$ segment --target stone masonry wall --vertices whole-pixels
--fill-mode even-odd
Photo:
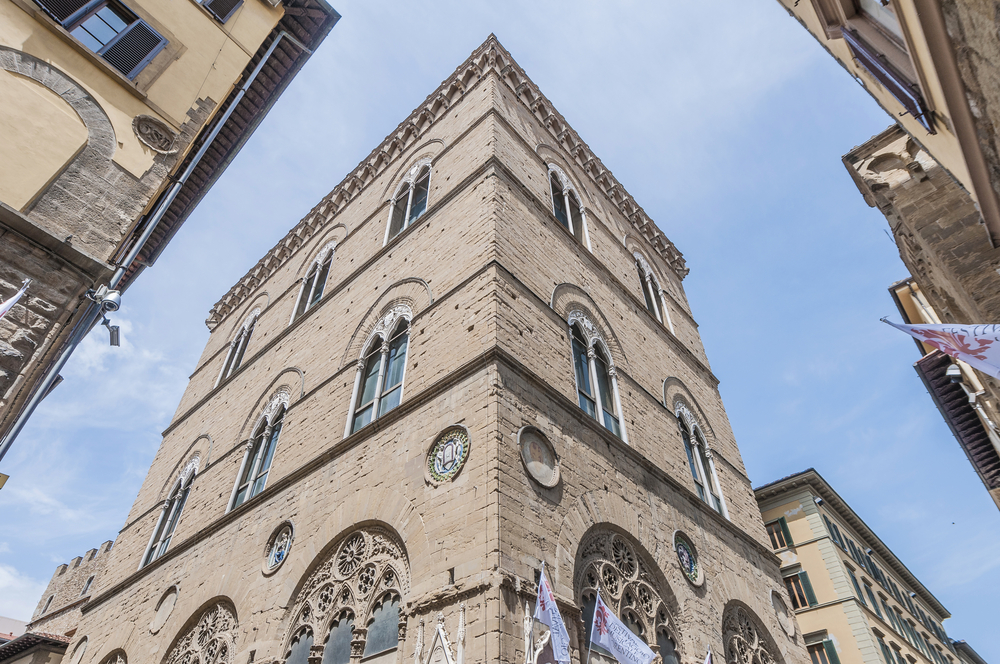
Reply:
[[[73,559],[69,564],[60,565],[56,570],[40,600],[32,616],[32,620],[27,626],[27,631],[73,636],[81,618],[81,608],[99,589],[98,579],[110,559],[109,555],[113,545],[112,541],[106,541],[101,546]],[[92,579],[90,586],[86,587],[87,579]]]

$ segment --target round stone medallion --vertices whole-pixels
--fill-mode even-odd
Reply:
[[[559,483],[560,479],[558,460],[554,448],[545,435],[535,427],[527,426],[521,429],[518,434],[518,442],[521,459],[529,475],[537,482],[548,489],[554,487]]]
[[[674,548],[677,555],[680,566],[685,578],[694,585],[698,586],[702,584],[703,580],[703,573],[698,561],[696,550],[687,537],[679,531],[676,531],[674,537]]]
[[[265,559],[263,563],[263,571],[266,575],[275,572],[284,562],[288,556],[293,542],[294,536],[293,526],[290,521],[285,521],[276,528],[272,533],[269,539],[265,552]]]
[[[464,427],[455,426],[444,431],[436,440],[429,452],[427,460],[427,473],[431,482],[435,484],[452,480],[460,472],[468,457],[470,445],[468,435]]]

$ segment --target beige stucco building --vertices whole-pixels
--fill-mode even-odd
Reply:
[[[770,545],[781,560],[781,572],[813,664],[956,664],[964,661],[941,625],[951,614],[816,471],[811,469],[757,488],[755,492],[768,533]]]
[[[340,17],[322,0],[0,0],[0,211],[0,299],[11,297],[25,279],[32,279],[26,297],[0,321],[0,438],[5,437],[31,402],[43,379],[55,380],[53,364],[92,324],[106,287],[123,292],[141,270],[150,265],[249,136],[280,93]],[[117,296],[104,299],[111,311]]]
[[[72,664],[210,662],[449,663],[534,661],[530,615],[543,562],[570,634],[572,661],[582,664],[596,593],[669,664],[700,664],[709,648],[732,664],[806,664],[806,655],[765,530],[682,284],[687,271],[683,257],[492,35],[225,295],[209,314],[211,336],[132,509],[93,587],[66,654]]]

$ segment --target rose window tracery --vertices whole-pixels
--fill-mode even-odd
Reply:
[[[290,628],[285,651],[292,647],[295,636],[308,628],[315,636],[314,644],[344,642],[352,648],[361,648],[365,643],[347,633],[334,637],[331,631],[342,623],[345,615],[359,617],[352,620],[356,630],[365,627],[375,611],[391,602],[398,602],[408,592],[409,576],[408,564],[402,546],[392,533],[377,527],[368,527],[349,534],[314,570],[303,585],[290,613],[299,617]]]
[[[238,625],[234,612],[226,604],[218,603],[206,610],[201,616],[195,625],[179,638],[164,661],[165,664],[231,664],[235,648]]]
[[[728,609],[723,620],[723,630],[726,649],[726,664],[771,664],[776,661],[773,652],[775,652],[773,642],[744,608],[737,606]]]
[[[625,620],[631,629],[648,640],[655,635],[676,635],[666,603],[658,588],[662,582],[654,567],[637,553],[635,546],[622,535],[608,532],[597,532],[586,538],[581,544],[575,574],[578,601],[584,608],[584,613],[592,612],[598,590],[602,599],[618,616]],[[585,623],[589,628],[589,621],[585,615]]]

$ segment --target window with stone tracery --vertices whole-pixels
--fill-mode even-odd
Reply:
[[[744,607],[733,604],[725,610],[722,623],[725,648],[726,664],[780,664],[781,660],[773,641],[768,633],[760,627],[758,622]]]
[[[277,391],[269,401],[254,427],[251,438],[247,443],[244,455],[230,501],[230,509],[234,509],[263,491],[270,471],[290,397],[288,390],[283,388]]]
[[[639,280],[647,310],[662,324],[666,325],[673,334],[674,329],[663,291],[653,270],[643,255],[637,251],[633,253],[635,259]]]
[[[225,603],[220,602],[211,606],[202,613],[197,623],[177,638],[163,661],[163,664],[190,664],[194,662],[220,664],[234,664],[234,658],[238,627],[235,611]]]
[[[627,437],[621,416],[621,402],[618,390],[616,370],[608,352],[606,343],[589,317],[583,311],[575,310],[569,314],[570,334],[575,378],[579,406],[588,414],[617,436],[627,442]]]
[[[255,326],[256,321],[260,314],[260,309],[254,309],[247,317],[237,332],[229,347],[223,366],[216,383],[217,386],[234,374],[240,367]]]
[[[392,199],[385,241],[386,243],[405,229],[427,211],[429,186],[431,174],[430,159],[423,159],[412,167],[404,178]]]
[[[298,301],[293,317],[293,321],[298,318],[320,301],[323,295],[335,252],[336,243],[332,242],[323,247],[313,261],[306,276],[303,280]]]
[[[406,622],[400,616],[400,602],[409,589],[409,568],[402,545],[393,533],[376,525],[351,532],[341,540],[313,571],[303,585],[292,605],[290,635],[285,651],[285,664],[295,664],[299,652],[306,652],[322,639],[323,649],[321,664],[348,664],[352,658],[368,657],[396,649]],[[309,648],[302,645],[308,638]]]
[[[142,560],[140,567],[144,567],[164,554],[167,550],[189,494],[191,484],[197,472],[200,460],[196,454],[186,465],[173,485],[164,504]]]
[[[355,432],[400,404],[403,390],[411,313],[408,307],[400,305],[388,312],[378,323],[366,343],[358,367],[352,399],[351,417],[345,435]]]
[[[675,406],[675,412],[690,471],[699,497],[719,513],[728,519],[728,509],[723,497],[715,466],[713,454],[709,448],[701,428],[689,409],[679,401]]]
[[[582,244],[589,246],[589,238],[587,232],[585,215],[579,194],[563,170],[554,164],[548,165],[549,173],[549,180],[552,202],[552,211],[558,221]]]
[[[615,613],[632,632],[638,635],[650,645],[659,645],[665,664],[678,664],[676,630],[667,601],[673,606],[673,594],[663,595],[664,591],[669,592],[658,569],[623,535],[605,530],[599,530],[585,537],[580,547],[574,572],[574,584],[579,604],[582,608],[585,633],[583,642],[588,644],[598,590],[606,605]],[[593,652],[597,657],[594,661],[615,661],[611,655],[595,645]]]

